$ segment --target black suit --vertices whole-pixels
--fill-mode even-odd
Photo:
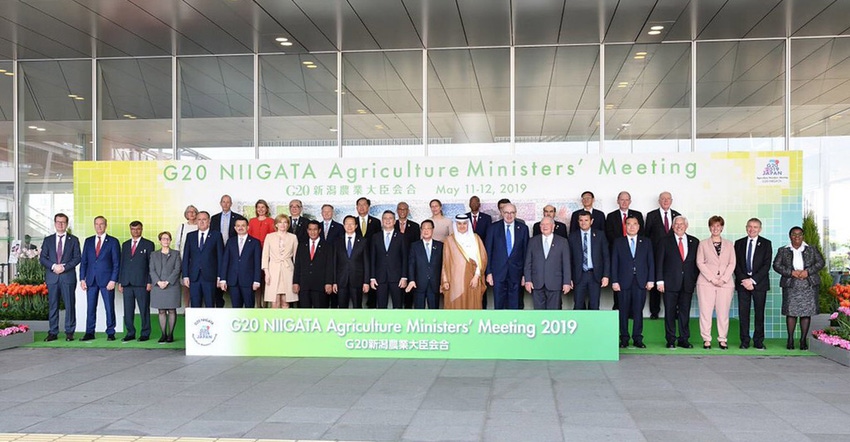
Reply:
[[[554,227],[553,234],[560,236],[564,238],[568,238],[568,233],[566,224],[558,221],[554,221]],[[540,227],[540,222],[538,222],[533,225],[532,232],[532,237],[536,236],[541,234]]]
[[[420,225],[414,221],[406,220],[405,230],[403,234],[408,246],[421,239],[421,234]],[[395,225],[395,229],[401,233],[400,225],[400,221],[396,219]]]
[[[325,290],[325,285],[333,284],[333,247],[319,237],[315,249],[312,260],[310,256],[311,242],[309,238],[303,243],[299,242],[295,258],[294,268],[293,283],[300,285],[299,296],[299,307],[306,308],[329,308],[329,294]]]
[[[320,238],[330,245],[335,244],[336,240],[344,235],[344,227],[341,223],[331,220],[328,230],[326,235],[325,230],[325,221],[320,219]]]
[[[367,215],[366,226],[366,231],[364,235],[362,231],[361,220],[360,215],[355,215],[357,224],[357,227],[355,231],[357,235],[366,240],[367,246],[371,253],[371,239],[375,233],[381,232],[381,221],[375,217]],[[376,298],[377,296],[376,291],[370,288],[366,300],[366,308],[376,308]]]
[[[628,324],[629,316],[633,319],[634,323],[632,335],[635,345],[641,344],[643,340],[643,318],[642,314],[645,303],[647,282],[654,282],[655,273],[655,262],[651,242],[648,238],[638,236],[635,240],[635,254],[633,258],[630,249],[630,237],[618,237],[612,249],[611,284],[619,284],[621,290],[615,293],[620,299],[620,309],[619,313],[620,325],[620,338],[621,344],[627,344],[629,339]]]
[[[766,299],[767,293],[770,289],[770,283],[769,272],[771,267],[772,253],[772,243],[768,239],[758,236],[753,243],[755,248],[752,254],[751,272],[747,268],[747,250],[749,237],[745,237],[736,241],[734,246],[736,257],[735,279],[738,298],[741,343],[748,346],[750,342],[749,330],[750,326],[750,316],[751,298],[754,309],[754,330],[752,338],[755,347],[762,347],[764,343],[764,320]],[[742,280],[753,278],[754,284],[754,291],[746,290],[741,284]]]
[[[139,238],[134,254],[132,251],[132,239],[125,241],[122,246],[118,282],[121,286],[123,295],[125,336],[135,337],[136,333],[134,321],[136,304],[138,304],[141,322],[141,337],[149,337],[151,332],[150,313],[150,292],[148,287],[151,283],[150,276],[150,258],[154,250],[153,242],[144,238]]]
[[[681,214],[673,209],[668,209],[667,214],[667,224],[665,228],[663,211],[659,208],[648,212],[646,216],[645,233],[652,241],[654,249],[657,250],[660,240],[665,236],[672,233],[673,218]],[[661,295],[656,286],[649,292],[649,306],[651,318],[657,318],[660,312],[661,302]]]
[[[623,225],[624,222],[622,213],[618,208],[607,215],[605,222],[605,230],[606,238],[611,249],[612,260],[613,258],[613,249],[616,239],[625,236]],[[638,235],[644,236],[644,221],[641,212],[629,209],[628,212],[628,216],[637,218],[639,225],[639,230]],[[612,302],[614,302],[613,309],[619,309],[619,297],[615,295]]]
[[[610,278],[610,249],[605,236],[601,230],[595,230],[591,228],[588,234],[588,241],[591,258],[587,264],[589,268],[585,270],[584,255],[583,232],[579,229],[572,231],[569,236],[569,242],[571,254],[572,272],[574,291],[574,309],[579,310],[589,309],[594,310],[599,310],[602,278]]]
[[[693,296],[699,271],[696,264],[696,259],[699,240],[695,237],[686,234],[682,239],[684,249],[686,241],[687,252],[683,261],[678,246],[678,237],[673,234],[669,234],[660,239],[656,247],[656,278],[659,284],[662,280],[664,284],[665,328],[665,336],[667,345],[675,344],[676,338],[676,323],[678,322],[679,333],[678,342],[681,346],[687,344],[690,336],[689,317]]]
[[[243,216],[230,210],[229,228],[226,239],[222,234],[222,250],[229,238],[237,236],[237,233],[235,229],[235,224],[237,220],[246,220]],[[221,232],[221,221],[222,213],[221,212],[211,216],[209,231]],[[217,285],[214,289],[214,297],[213,301],[215,307],[220,308],[224,307],[225,304],[223,295],[224,293]]]
[[[370,262],[368,243],[365,239],[355,234],[351,242],[351,253],[349,257],[346,234],[340,237],[334,245],[333,250],[334,257],[333,261],[334,275],[333,282],[337,287],[338,308],[349,308],[349,302],[353,303],[353,308],[358,309],[362,308],[363,284],[369,285],[370,272],[369,268]]]
[[[307,231],[307,227],[310,220],[302,215],[297,218],[293,217],[290,217],[290,225],[289,232],[295,234],[298,239],[300,245],[301,244],[309,239]]]
[[[394,310],[403,308],[402,290],[399,286],[400,279],[407,279],[409,251],[407,243],[401,234],[397,231],[393,230],[390,234],[389,248],[385,248],[385,232],[381,231],[373,235],[370,246],[370,255],[371,261],[370,265],[371,275],[370,279],[377,282],[377,292],[376,308],[383,309],[388,308],[388,302],[391,297]]]
[[[473,217],[474,215],[470,212],[466,212],[470,220],[470,224],[473,228],[474,233],[478,234],[483,244],[485,242],[489,229],[493,222],[491,216],[483,212],[479,211],[477,215],[477,221],[473,221]],[[484,298],[486,302],[486,295]],[[486,310],[486,303],[485,308]]]
[[[411,244],[409,253],[408,274],[410,281],[417,283],[411,298],[412,304],[408,306],[408,297],[405,295],[405,308],[425,309],[426,303],[429,309],[439,309],[439,296],[441,285],[443,242],[431,239],[431,246],[430,261],[426,252],[424,240],[420,240]]]
[[[605,215],[602,211],[594,208],[591,213],[592,224],[591,227],[592,230],[598,230],[604,232],[606,220]],[[569,232],[577,231],[580,230],[578,219],[580,213],[586,209],[582,208],[573,212],[572,213],[569,228]]]

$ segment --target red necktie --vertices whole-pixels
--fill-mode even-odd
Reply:
[[[310,257],[311,261],[313,260],[315,252],[315,240],[311,240]]]
[[[477,228],[477,215],[473,215],[473,220],[472,224],[473,226],[473,230],[474,232]]]
[[[101,237],[98,236],[97,239],[95,250],[96,257],[98,257],[101,249]]]
[[[132,244],[131,251],[131,256],[134,256],[136,249],[137,245],[137,241],[135,239]]]
[[[683,262],[685,259],[685,254],[682,239],[682,237],[679,237],[678,242],[678,247],[680,255]]]
[[[667,212],[665,210],[664,215],[664,223],[665,233],[669,232],[669,224]]]
[[[628,217],[627,213],[624,213],[623,216],[622,231],[623,229],[623,236],[627,236],[626,223],[627,215]]]

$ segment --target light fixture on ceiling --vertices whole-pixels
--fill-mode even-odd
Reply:
[[[633,57],[635,58],[633,59],[638,60],[643,60],[647,57],[643,55],[637,55]]]
[[[35,130],[40,131],[46,131],[46,128],[39,127]]]
[[[70,98],[76,99],[77,97],[77,95],[75,94],[68,94],[67,96]]]
[[[308,60],[306,61],[302,61],[302,64],[305,65],[312,65],[315,63],[313,62]]]
[[[629,83],[630,82],[619,82],[618,84],[618,88],[624,88],[628,87]]]
[[[661,31],[653,30],[655,31],[650,31],[649,30],[648,35],[656,36],[654,35],[660,35],[661,33]]]
[[[14,73],[12,72],[5,72],[4,75],[9,76],[14,76]]]
[[[359,114],[365,114],[368,112],[364,109],[358,109],[355,111]]]
[[[329,128],[329,131],[332,132],[337,132],[339,131],[335,128]]]
[[[32,172],[28,172],[28,176],[34,176],[32,177],[39,176],[39,174],[37,173]]]
[[[636,56],[646,56],[647,54],[647,52],[645,51],[640,51],[635,53]]]
[[[309,69],[315,69],[319,66],[313,65],[306,65],[306,68]]]
[[[277,37],[275,40],[275,41],[280,42],[287,42],[288,40],[288,38],[284,37]]]
[[[7,72],[5,69],[0,69],[0,73],[4,73]]]
[[[35,126],[31,126],[33,125],[29,126],[28,125],[28,129],[36,129],[39,127]]]
[[[173,130],[169,129],[165,131],[168,133],[173,133]]]
[[[384,126],[379,124],[378,124],[374,126],[376,128],[374,129],[383,130],[384,128]]]
[[[615,106],[612,104],[607,104],[605,107],[605,109],[614,109]]]
[[[288,47],[293,45],[293,43],[291,42],[286,41],[284,42],[280,42],[280,45]]]
[[[659,31],[664,29],[664,26],[660,25],[650,26],[650,30],[655,31]]]

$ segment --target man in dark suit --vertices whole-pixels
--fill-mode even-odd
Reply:
[[[334,208],[331,204],[324,204],[321,209],[322,220],[320,224],[320,236],[324,242],[330,245],[334,245],[338,238],[342,237],[344,233],[344,229],[342,224],[333,220]]]
[[[223,195],[220,200],[221,212],[212,216],[210,222],[210,231],[221,232],[222,246],[228,243],[229,238],[236,235],[235,224],[238,219],[246,219],[241,215],[231,211],[232,203],[232,198],[228,195]],[[224,293],[216,284],[214,291],[214,306],[220,308],[225,306]],[[186,248],[184,244],[183,248]]]
[[[409,211],[409,205],[405,202],[398,202],[397,207],[398,218],[396,221],[394,227],[403,235],[409,247],[413,243],[420,240],[421,236],[420,224],[408,219]],[[406,306],[406,308],[410,308],[410,306]]]
[[[392,299],[393,309],[403,309],[402,292],[407,286],[408,259],[409,255],[407,243],[401,234],[394,229],[395,215],[392,211],[387,210],[382,215],[382,231],[372,236],[370,255],[371,259],[370,268],[371,272],[370,285],[377,295],[376,308],[383,309],[388,308],[388,300]]]
[[[752,218],[746,224],[747,236],[735,242],[736,263],[735,276],[737,286],[741,341],[740,348],[745,349],[749,347],[750,341],[749,329],[751,300],[754,308],[754,331],[752,336],[753,344],[756,349],[764,350],[764,321],[766,297],[770,287],[769,273],[772,259],[772,244],[770,240],[760,236],[762,222],[757,218]]]
[[[356,202],[357,219],[356,219],[358,227],[356,231],[360,237],[366,240],[367,248],[371,254],[371,240],[373,236],[381,230],[381,221],[369,214],[371,202],[367,197],[359,197]],[[373,289],[366,294],[366,304],[367,308],[376,308],[376,291]]]
[[[306,217],[302,216],[303,210],[303,205],[300,199],[294,199],[289,203],[290,219],[290,233],[295,234],[298,239],[300,244],[306,241],[308,237],[307,232],[307,225],[309,221]]]
[[[638,235],[643,235],[644,225],[643,215],[637,211],[629,209],[631,202],[631,198],[629,192],[625,191],[621,191],[618,195],[617,203],[619,208],[609,213],[606,218],[605,228],[606,238],[612,250],[612,259],[613,257],[613,249],[616,238],[626,237],[626,217],[635,217],[639,225]],[[619,308],[619,298],[615,293],[613,309],[616,310]]]
[[[568,238],[567,226],[563,223],[555,220],[554,219],[556,212],[556,208],[551,205],[546,205],[543,209],[543,217],[549,217],[553,219],[554,225],[554,234],[560,236],[564,238]],[[532,236],[536,236],[541,234],[541,221],[534,224],[532,230]]]
[[[586,211],[579,211],[577,217],[578,227],[570,232],[569,240],[571,256],[574,296],[574,310],[599,310],[601,288],[608,286],[610,273],[610,250],[605,236],[602,230],[593,229],[594,220],[591,213]]]
[[[645,235],[649,237],[652,242],[654,250],[658,250],[658,245],[661,239],[671,233],[672,223],[674,218],[682,214],[670,208],[673,200],[670,192],[665,191],[660,193],[658,201],[659,208],[648,212],[646,218],[645,231]],[[661,295],[656,287],[649,291],[649,297],[650,319],[658,319],[661,306]]]
[[[190,289],[190,307],[204,307],[211,308],[216,306],[213,301],[218,279],[220,258],[223,253],[222,237],[210,228],[210,217],[208,212],[202,211],[197,214],[196,222],[199,230],[188,233],[182,256],[182,264],[183,284]]]
[[[530,239],[524,265],[524,274],[526,275],[525,290],[531,293],[535,310],[560,310],[562,305],[562,294],[567,294],[571,289],[571,262],[568,241],[564,238],[554,233],[555,221],[551,216],[545,216],[539,223],[541,232]]]
[[[681,215],[674,218],[672,222],[672,234],[663,236],[657,244],[653,243],[656,253],[656,284],[659,292],[663,294],[665,310],[665,334],[667,348],[673,349],[677,346],[684,348],[693,348],[689,341],[690,334],[689,321],[691,305],[699,271],[696,264],[696,259],[699,240],[695,237],[687,234],[688,219]],[[676,326],[678,322],[678,340],[676,336]]]
[[[259,289],[262,276],[261,271],[261,249],[259,240],[248,235],[248,221],[241,219],[236,221],[235,229],[237,233],[229,239],[223,251],[219,275],[219,288],[223,291],[230,291],[232,308],[254,308],[255,302],[254,291]]]
[[[488,257],[486,272],[486,282],[493,287],[495,309],[520,309],[519,299],[522,287],[525,258],[529,237],[527,225],[516,220],[516,207],[511,203],[507,203],[502,206],[501,214],[502,219],[492,225],[489,231],[485,247]]]
[[[369,279],[370,275],[369,266],[370,262],[368,241],[358,234],[357,218],[350,215],[345,217],[343,223],[345,234],[339,238],[333,248],[334,254],[334,274],[332,290],[337,295],[338,303],[338,308],[349,308],[349,303],[356,309],[362,308],[362,295],[369,292]]]
[[[138,306],[141,323],[141,333],[139,337],[140,343],[149,340],[151,331],[150,310],[150,293],[151,289],[150,270],[150,258],[155,249],[152,241],[142,237],[143,229],[143,224],[139,220],[129,223],[131,238],[123,243],[121,250],[121,257],[118,281],[118,290],[122,292],[123,296],[125,335],[122,341],[127,342],[135,339],[136,331],[134,320],[136,305]]]
[[[329,299],[333,294],[332,288],[333,280],[333,253],[332,246],[320,238],[320,222],[311,219],[307,226],[308,239],[303,243],[299,243],[295,258],[293,281],[294,289],[299,295],[299,308],[326,308],[330,306]]]
[[[628,217],[626,221],[626,236],[616,238],[612,253],[612,270],[611,275],[612,289],[619,298],[620,348],[626,348],[629,344],[628,321],[630,316],[634,322],[631,337],[636,348],[646,348],[643,339],[642,331],[643,325],[643,309],[646,299],[646,291],[654,287],[655,263],[651,242],[646,238],[638,235],[640,227],[637,217]]]
[[[116,317],[114,307],[114,292],[120,267],[120,249],[119,242],[116,238],[106,234],[107,224],[106,218],[100,215],[94,219],[94,227],[96,234],[85,240],[80,267],[81,288],[87,292],[87,312],[86,331],[82,341],[95,340],[95,333],[98,298],[99,293],[103,301],[106,318],[106,326],[107,340],[114,341]]]
[[[75,297],[75,291],[77,280],[75,268],[81,261],[81,250],[79,240],[74,236],[66,232],[68,225],[68,216],[63,213],[57,213],[54,217],[55,234],[47,236],[43,242],[39,258],[40,263],[45,269],[45,280],[48,290],[48,312],[49,330],[45,341],[54,341],[58,339],[60,298],[64,302],[66,313],[64,327],[67,341],[73,341],[76,326]]]
[[[582,209],[572,212],[569,229],[569,233],[579,229],[579,222],[578,217],[582,211],[586,211],[591,214],[593,230],[604,231],[605,227],[605,214],[600,210],[594,208],[595,197],[592,191],[584,191],[581,195],[581,199]]]
[[[439,309],[439,297],[441,281],[443,247],[443,243],[432,238],[434,227],[434,222],[426,218],[421,225],[421,240],[411,244],[408,266],[408,273],[409,281],[405,293],[405,308],[425,309],[427,303],[427,309]],[[412,301],[408,306],[408,299]]]
[[[487,233],[492,224],[492,216],[480,211],[481,202],[478,196],[472,196],[469,201],[469,206],[470,210],[467,214],[469,218],[473,232],[478,235],[483,243],[486,243]]]

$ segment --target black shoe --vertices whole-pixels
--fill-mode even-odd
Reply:
[[[645,349],[646,347],[646,345],[642,342],[635,342],[634,345],[636,348]]]
[[[794,350],[794,343],[792,342],[788,342],[786,346],[786,349],[789,350]]]
[[[58,338],[56,334],[48,334],[46,338],[43,340],[46,342],[56,341]]]
[[[679,342],[677,345],[682,348],[691,349],[693,348],[693,346],[690,342],[686,341],[682,342]]]
[[[622,348],[628,348],[629,344],[628,341],[621,341],[619,347]]]
[[[703,348],[707,350],[710,349],[711,349],[711,343],[704,343],[704,344]]]
[[[168,343],[172,343],[174,342],[174,338],[173,334],[169,335],[168,336],[166,342]]]
[[[149,340],[149,337],[147,336],[142,336],[138,339],[140,343],[141,342],[144,342]]]
[[[66,339],[64,340],[71,342],[69,341],[74,341],[74,333],[66,333]]]
[[[126,335],[123,339],[122,337],[122,342],[127,342],[131,341],[135,339],[135,336],[131,335]]]
[[[653,320],[657,320],[659,319],[659,315],[657,314],[651,314],[650,319]]]
[[[666,348],[671,349],[675,349],[676,347],[677,346],[673,343],[667,343]]]
[[[806,340],[801,340],[800,345],[800,350],[804,351],[807,350],[808,350],[808,345]]]
[[[722,350],[728,350],[728,345],[725,343],[719,343],[719,348]]]
[[[113,333],[112,335],[108,335],[107,340],[110,341],[115,341],[115,337]]]
[[[162,335],[158,341],[158,343],[165,343],[167,340],[167,335]]]
[[[748,349],[749,347],[749,343],[741,343],[739,347],[741,349]]]
[[[81,341],[88,341],[93,340],[95,339],[95,335],[90,333],[86,333],[80,340]]]
[[[762,344],[755,344],[754,347],[755,349],[760,350],[766,350],[766,346]]]

